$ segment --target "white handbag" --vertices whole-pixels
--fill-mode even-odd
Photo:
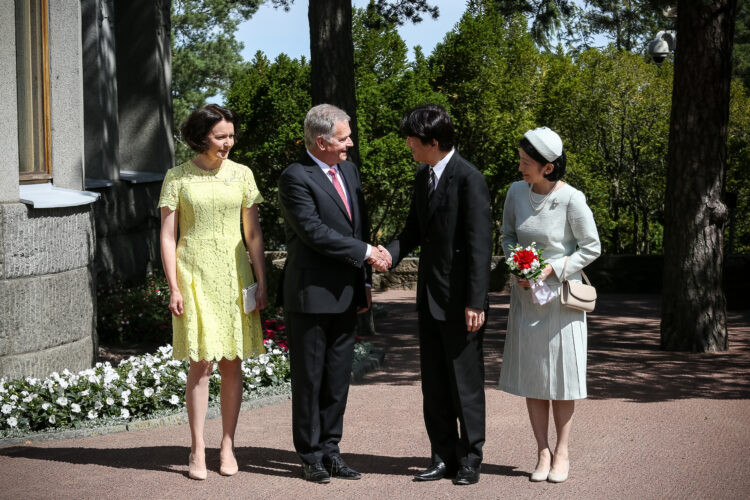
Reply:
[[[258,286],[256,282],[249,286],[242,289],[244,313],[248,314],[256,309],[256,294]]]
[[[597,296],[596,289],[591,284],[585,273],[581,269],[581,274],[585,282],[572,281],[565,279],[568,257],[566,257],[562,275],[562,283],[560,296],[562,305],[574,309],[586,312],[592,312],[595,307]]]

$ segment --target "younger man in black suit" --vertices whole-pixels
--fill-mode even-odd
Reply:
[[[416,173],[413,199],[404,230],[387,248],[394,266],[420,245],[417,297],[424,418],[432,450],[432,463],[429,468],[416,474],[415,481],[431,481],[455,475],[454,484],[475,484],[479,479],[485,433],[484,367],[482,346],[485,321],[488,309],[488,290],[492,244],[489,192],[484,178],[474,165],[461,157],[454,149],[454,129],[450,116],[441,106],[425,105],[410,111],[401,122],[401,131],[416,161],[422,162]]]

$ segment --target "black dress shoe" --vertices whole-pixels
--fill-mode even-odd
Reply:
[[[309,464],[303,463],[302,466],[304,479],[311,482],[320,483],[330,483],[330,476],[328,472],[321,462],[315,462],[317,463]]]
[[[343,479],[356,480],[361,478],[362,474],[349,467],[340,456],[335,456],[331,457],[323,457],[323,464],[331,477],[335,477]]]
[[[414,475],[414,481],[430,481],[439,480],[453,475],[454,471],[450,468],[444,462],[440,461],[441,462],[433,462],[429,468]]]
[[[459,469],[454,480],[454,484],[459,485],[468,485],[477,483],[479,479],[480,475],[480,466],[473,467],[468,465],[462,465]]]

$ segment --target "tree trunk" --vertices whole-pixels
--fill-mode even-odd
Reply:
[[[726,165],[732,49],[736,0],[679,0],[672,109],[671,113],[665,210],[663,285],[661,323],[661,349],[700,352],[727,350],[726,303],[722,285],[723,249],[722,232],[729,213],[722,200]]]
[[[356,165],[361,165],[358,144],[354,72],[352,26],[352,0],[310,0],[308,10],[308,16],[310,32],[311,76],[312,105],[324,103],[332,104],[339,107],[348,113],[351,118],[350,124],[354,146],[349,150],[349,157]]]
[[[349,159],[361,167],[361,162],[359,151],[354,72],[354,52],[352,32],[352,0],[309,0],[308,15],[310,33],[311,75],[311,95],[313,105],[324,103],[332,104],[346,111],[350,115],[351,138],[354,146],[349,150]],[[371,335],[375,333],[374,320],[372,309],[358,316],[358,332],[363,335]]]

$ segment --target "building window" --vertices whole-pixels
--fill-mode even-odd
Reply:
[[[15,2],[16,15],[17,79],[19,158],[19,174],[21,183],[40,182],[47,182],[52,179],[51,160],[50,90],[48,24],[48,9],[47,0],[24,0]]]

